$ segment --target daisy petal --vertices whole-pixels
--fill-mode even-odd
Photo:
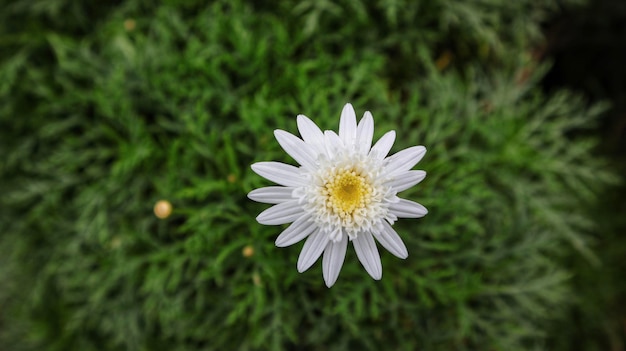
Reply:
[[[312,147],[297,137],[285,131],[277,129],[274,134],[281,147],[300,164],[308,168],[315,168],[315,164],[316,154]]]
[[[310,220],[312,216],[308,215],[303,215],[294,222],[277,237],[275,244],[278,247],[286,247],[294,244],[300,241],[306,237],[317,228],[317,226],[314,221]]]
[[[366,111],[363,117],[359,123],[357,127],[357,143],[358,151],[362,154],[366,154],[370,150],[373,137],[374,129],[374,123],[373,118],[370,112]]]
[[[382,276],[382,266],[379,253],[371,233],[367,232],[363,232],[358,235],[356,239],[352,241],[354,247],[358,258],[370,276],[376,280],[380,280]]]
[[[301,206],[298,205],[298,200],[292,200],[275,205],[265,210],[258,215],[256,219],[260,224],[271,225],[277,225],[289,223],[293,222],[301,216],[304,212]]]
[[[308,269],[315,263],[326,247],[329,240],[328,235],[318,230],[312,234],[308,237],[300,253],[297,264],[297,268],[298,272],[302,273]]]
[[[403,199],[399,199],[399,202],[393,203],[389,207],[390,212],[394,214],[400,218],[420,218],[426,215],[428,211],[424,206],[418,203],[409,200]]]
[[[395,131],[392,130],[383,135],[372,148],[369,155],[373,158],[380,160],[384,159],[387,155],[392,147],[395,140]]]
[[[336,150],[343,148],[343,143],[339,136],[334,132],[332,131],[328,131],[328,130],[324,132],[326,149],[328,153],[328,154],[331,158],[336,152]]]
[[[251,167],[254,172],[263,177],[278,184],[286,186],[299,186],[306,185],[306,179],[301,175],[300,170],[296,167],[284,163],[269,161],[271,162],[258,162],[252,165]]]
[[[305,142],[313,146],[318,145],[322,145],[324,142],[324,137],[323,133],[315,123],[307,117],[303,115],[297,115],[297,124],[300,134]]]
[[[341,115],[339,129],[339,136],[345,145],[354,145],[356,139],[357,131],[356,115],[353,106],[349,103],[344,106]]]
[[[292,193],[294,188],[290,187],[275,186],[271,186],[253,190],[247,195],[251,200],[263,203],[272,204],[276,204],[287,201],[293,200]]]
[[[393,228],[386,221],[382,221],[383,227],[383,232],[374,232],[374,235],[379,243],[386,249],[395,256],[402,259],[406,259],[408,257],[408,253],[407,249],[402,240]]]
[[[346,253],[348,239],[347,235],[343,235],[341,240],[337,242],[329,241],[324,251],[323,261],[322,262],[323,274],[326,285],[330,288],[336,282],[344,261]]]
[[[395,178],[387,183],[389,186],[393,187],[396,192],[400,192],[410,188],[415,185],[422,181],[426,177],[426,172],[421,170],[412,170],[400,174],[394,177]]]
[[[386,167],[389,171],[389,175],[393,175],[402,172],[410,170],[414,166],[422,159],[426,152],[426,148],[423,146],[414,146],[400,151],[387,159],[386,162]]]

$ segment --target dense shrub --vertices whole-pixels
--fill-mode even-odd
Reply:
[[[573,301],[568,279],[573,273],[562,260],[573,255],[593,265],[599,260],[587,244],[594,225],[587,210],[613,178],[594,151],[595,139],[586,137],[603,106],[588,107],[579,97],[563,92],[544,95],[537,86],[545,67],[532,60],[531,45],[539,40],[538,21],[556,5],[526,1],[493,1],[305,2],[171,1],[156,6],[138,1],[99,6],[67,1],[24,1],[3,5],[0,124],[0,205],[0,310],[0,347],[15,350],[188,350],[273,349],[524,350],[544,348],[547,327],[558,321],[564,308]],[[394,150],[421,143],[430,150],[420,166],[430,174],[421,185],[405,195],[426,205],[431,213],[421,221],[403,220],[396,225],[411,254],[405,262],[383,253],[384,277],[379,283],[368,278],[350,249],[338,283],[330,290],[323,285],[319,264],[301,275],[294,269],[299,248],[279,249],[273,245],[280,228],[261,226],[254,219],[263,206],[247,200],[245,193],[266,183],[250,171],[251,162],[273,159],[291,163],[271,135],[276,127],[296,132],[295,115],[305,113],[326,129],[336,129],[343,103],[353,102],[358,114],[372,110],[378,138],[389,128],[399,131]],[[172,203],[174,211],[166,220],[155,217],[152,206],[162,198]]]

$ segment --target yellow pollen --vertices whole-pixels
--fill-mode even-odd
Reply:
[[[324,193],[327,197],[327,201],[326,205],[337,215],[342,219],[346,219],[350,218],[354,215],[355,211],[368,205],[371,201],[372,187],[364,176],[352,169],[340,169],[327,181],[324,187]]]

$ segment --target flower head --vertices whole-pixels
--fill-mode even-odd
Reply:
[[[419,218],[427,214],[426,208],[415,202],[399,198],[398,193],[411,187],[425,178],[427,172],[410,169],[424,157],[426,150],[424,146],[414,146],[387,157],[395,139],[395,131],[388,132],[372,147],[374,124],[371,112],[366,112],[358,125],[352,104],[346,104],[341,115],[338,134],[332,131],[321,131],[314,122],[302,114],[297,117],[297,125],[302,139],[282,130],[276,130],[274,134],[280,145],[301,166],[297,167],[279,162],[259,162],[252,165],[252,169],[259,175],[280,185],[253,190],[247,195],[251,200],[275,205],[262,212],[257,218],[258,223],[269,225],[291,224],[276,239],[276,246],[285,247],[307,238],[297,262],[298,271],[303,272],[312,266],[323,253],[323,274],[326,285],[330,287],[336,282],[345,257],[348,241],[352,242],[359,260],[372,278],[379,280],[382,276],[382,267],[380,257],[374,238],[393,255],[403,259],[409,256],[406,247],[391,225],[399,218]]]

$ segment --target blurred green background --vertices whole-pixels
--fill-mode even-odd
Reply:
[[[16,0],[0,2],[0,350],[626,350],[625,160],[626,7],[623,1],[526,0],[252,1],[141,1]],[[255,216],[267,206],[247,200],[249,190],[268,184],[248,168],[253,161],[276,160],[292,163],[272,137],[276,127],[296,133],[295,115],[305,113],[324,129],[335,129],[344,103],[352,102],[359,115],[372,110],[378,137],[391,128],[399,135],[392,152],[421,143],[430,150],[418,168],[429,172],[425,181],[402,195],[425,205],[431,212],[422,220],[403,220],[394,225],[410,250],[405,262],[383,251],[383,280],[374,282],[362,268],[351,247],[337,284],[328,290],[322,282],[320,264],[300,275],[295,266],[301,244],[285,249],[273,247],[281,228],[256,224]],[[156,217],[153,208],[160,199],[170,202],[174,211],[164,219]]]

